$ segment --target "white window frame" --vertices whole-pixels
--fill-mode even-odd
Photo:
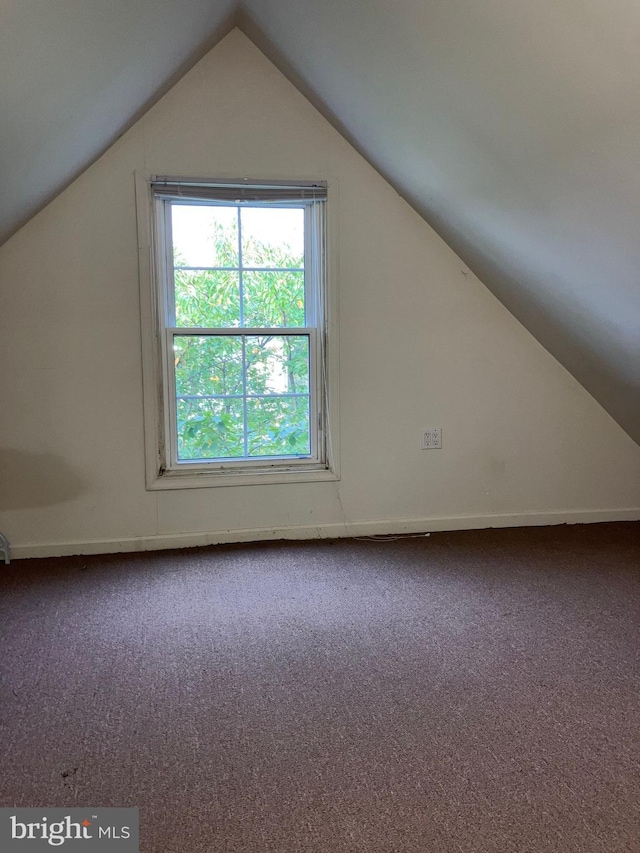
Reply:
[[[292,204],[305,208],[305,294],[307,313],[304,327],[277,328],[277,335],[308,336],[310,361],[310,411],[311,455],[307,457],[276,457],[236,460],[178,461],[177,445],[175,372],[172,354],[174,335],[222,335],[247,336],[276,330],[259,328],[188,328],[175,326],[175,301],[173,297],[173,271],[170,199],[157,189],[162,182],[189,188],[196,195],[198,187],[238,186],[253,188],[272,185],[282,189],[318,186],[318,182],[266,181],[169,178],[136,173],[143,356],[146,464],[146,487],[152,490],[335,480],[339,478],[336,437],[337,405],[337,349],[333,334],[335,306],[331,305],[327,257],[326,201],[318,202],[306,199]],[[201,203],[223,203],[203,199]]]

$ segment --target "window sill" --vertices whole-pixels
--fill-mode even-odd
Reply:
[[[339,474],[330,469],[325,468],[319,469],[312,469],[292,471],[275,471],[271,470],[262,472],[253,470],[244,472],[232,471],[201,472],[175,471],[168,471],[148,481],[146,487],[148,491],[183,489],[227,487],[232,486],[246,486],[335,481],[340,479]]]

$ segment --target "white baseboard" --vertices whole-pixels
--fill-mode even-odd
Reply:
[[[11,554],[13,559],[165,550],[223,544],[284,539],[297,540],[448,531],[473,529],[591,523],[640,520],[640,507],[612,510],[579,510],[548,512],[536,511],[508,514],[462,515],[445,517],[392,519],[372,521],[343,522],[273,528],[260,528],[164,534],[127,538],[26,544],[13,546]]]

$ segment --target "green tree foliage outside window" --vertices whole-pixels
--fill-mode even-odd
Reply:
[[[278,330],[305,327],[304,257],[285,247],[269,245],[251,237],[243,242],[240,264],[237,228],[218,223],[210,236],[218,269],[190,268],[174,245],[174,283],[176,327],[195,329],[268,329],[260,334],[179,334],[174,337],[178,455],[179,461],[273,457],[302,457],[310,455],[310,342],[307,334],[278,334]]]

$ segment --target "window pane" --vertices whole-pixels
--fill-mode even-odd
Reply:
[[[238,266],[237,208],[216,206],[173,203],[171,207],[174,262],[176,266],[206,267],[231,266]]]
[[[302,335],[291,336],[275,335],[246,336],[246,361],[247,395],[268,394],[309,393],[309,337]]]
[[[248,446],[249,456],[310,455],[309,404],[309,397],[272,397],[272,398],[247,399]]]
[[[294,208],[242,207],[241,211],[243,267],[271,267],[302,268],[304,264],[304,209]]]
[[[242,339],[234,336],[174,336],[176,391],[178,397],[188,395],[235,395],[243,393],[242,372]]]
[[[243,418],[243,405],[242,400],[177,399],[178,460],[191,461],[201,459],[241,457],[244,453]]]
[[[253,272],[244,272],[243,279],[244,311],[244,325],[258,327],[305,326],[305,311],[304,272]]]
[[[177,270],[175,272],[175,309],[177,326],[195,327],[199,326],[224,328],[238,326],[240,322],[240,293],[238,272],[226,271],[222,272]]]

